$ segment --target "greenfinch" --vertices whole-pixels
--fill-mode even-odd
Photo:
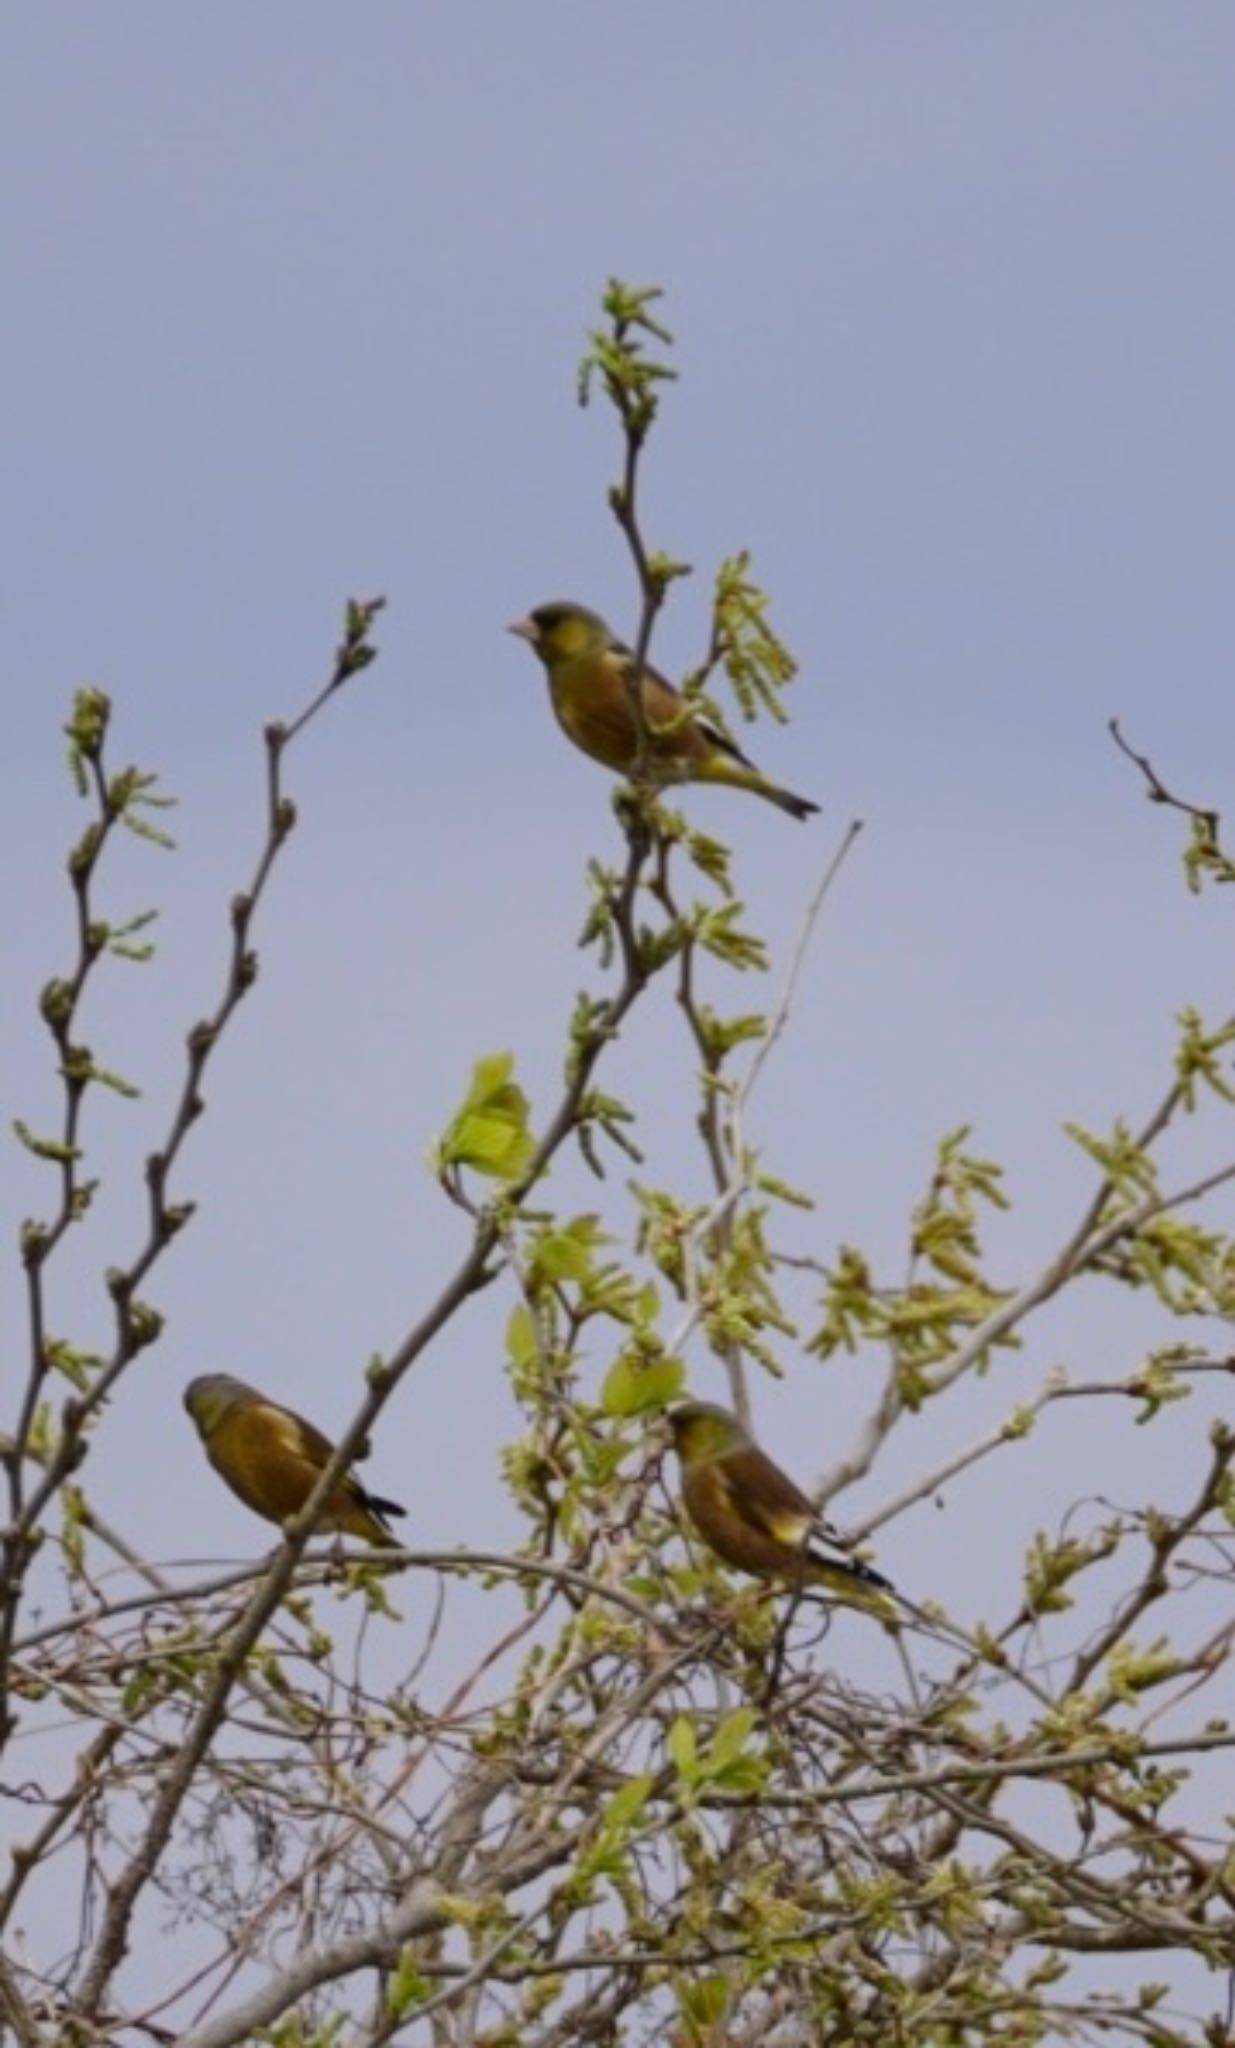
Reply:
[[[682,1474],[682,1500],[692,1524],[704,1543],[728,1565],[759,1578],[782,1581],[792,1590],[821,1589],[831,1598],[893,1622],[900,1614],[890,1582],[870,1566],[845,1553],[838,1536],[800,1489],[759,1447],[735,1415],[712,1403],[686,1402],[669,1411],[668,1417]]]
[[[632,652],[594,611],[568,601],[542,604],[508,630],[527,641],[546,669],[553,709],[564,732],[582,751],[617,773],[630,774],[636,765],[639,739],[628,687]],[[727,785],[754,792],[801,820],[816,812],[820,806],[771,783],[718,728],[696,713],[686,716],[683,696],[653,667],[643,667],[640,695],[646,727],[646,774],[657,785],[694,781]]]
[[[212,1374],[195,1378],[185,1390],[184,1404],[201,1437],[211,1464],[245,1505],[267,1520],[279,1525],[302,1509],[333,1453],[333,1445],[314,1426],[293,1411],[266,1399],[258,1390],[227,1374]],[[398,1545],[387,1518],[404,1514],[402,1506],[366,1492],[350,1472],[344,1474],[330,1497],[319,1527],[362,1538],[379,1545]]]

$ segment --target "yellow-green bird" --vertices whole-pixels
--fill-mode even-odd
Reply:
[[[211,1464],[243,1503],[263,1518],[280,1525],[303,1507],[333,1453],[333,1445],[313,1425],[293,1411],[268,1400],[257,1389],[227,1374],[212,1374],[195,1378],[185,1390],[184,1404],[201,1437]],[[387,1518],[406,1513],[397,1503],[367,1493],[353,1474],[346,1472],[331,1495],[319,1526],[322,1530],[357,1536],[377,1545],[398,1545]]]
[[[689,1401],[670,1410],[668,1417],[682,1473],[682,1501],[698,1535],[725,1563],[759,1578],[783,1581],[792,1591],[818,1588],[837,1601],[859,1607],[887,1622],[900,1615],[890,1582],[875,1569],[846,1553],[838,1536],[796,1484],[760,1449],[738,1418],[722,1406]]]
[[[634,655],[597,613],[572,602],[542,604],[508,629],[528,642],[546,669],[554,712],[565,734],[584,752],[617,773],[629,774],[637,763],[638,735],[627,682]],[[656,669],[645,665],[641,681],[641,698],[647,733],[647,774],[658,785],[694,781],[732,786],[758,794],[800,820],[816,812],[820,806],[771,783],[724,734],[699,714],[683,719],[684,699]]]

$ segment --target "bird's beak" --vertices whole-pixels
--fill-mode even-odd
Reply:
[[[522,618],[510,623],[507,628],[510,633],[527,641],[534,646],[539,638],[539,631],[531,616]]]

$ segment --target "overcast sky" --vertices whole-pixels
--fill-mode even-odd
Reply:
[[[633,579],[605,502],[618,451],[611,421],[574,405],[573,370],[607,275],[663,283],[680,373],[647,458],[647,538],[698,565],[658,629],[657,659],[680,672],[702,649],[711,565],[748,546],[801,663],[790,728],[752,735],[759,762],[825,807],[807,827],[739,794],[692,794],[690,814],[734,843],[751,917],[783,963],[807,897],[852,816],[867,828],[831,902],[752,1123],[769,1165],[820,1198],[784,1240],[817,1258],[856,1242],[893,1281],[939,1133],[971,1121],[976,1149],[1004,1160],[1016,1207],[996,1231],[998,1277],[1027,1278],[1073,1223],[1088,1182],[1059,1125],[1146,1114],[1169,1082],[1175,1012],[1194,1001],[1215,1021],[1231,1008],[1229,905],[1189,899],[1178,876],[1179,821],[1151,808],[1104,730],[1112,712],[1183,792],[1232,804],[1235,486],[1235,13],[1224,3],[962,6],[550,5],[165,7],[113,5],[9,10],[2,70],[4,843],[2,1035],[5,1111],[46,1129],[58,1102],[36,991],[72,960],[64,853],[84,822],[63,770],[59,727],[72,689],[92,680],[117,700],[115,759],[156,767],[180,801],[173,859],[126,845],[103,889],[116,917],[157,901],[164,913],[156,965],[101,972],[87,1031],[99,1057],[143,1084],[142,1102],[92,1101],[86,1135],[105,1196],[59,1271],[53,1327],[87,1345],[108,1337],[99,1270],[132,1255],[142,1217],[140,1162],[165,1128],[185,1030],[218,996],[231,893],[248,880],[261,833],[263,720],[296,711],[326,670],[346,595],[387,594],[379,663],[306,737],[287,770],[300,815],[260,928],[261,983],[227,1038],[174,1190],[200,1212],[149,1288],[169,1331],[126,1384],[86,1475],[101,1508],[156,1557],[251,1556],[269,1536],[213,1479],[179,1407],[193,1373],[231,1370],[337,1429],[353,1409],[365,1360],[394,1346],[434,1294],[465,1238],[422,1163],[481,1052],[511,1048],[540,1115],[553,1103],[570,1003],[593,971],[576,951],[586,858],[615,850],[609,781],[557,734],[536,663],[502,626],[541,599],[576,595],[633,631]],[[987,1576],[1080,1489],[1178,1502],[1194,1489],[1196,1414],[1147,1433],[1105,1410],[1099,1446],[1070,1409],[1042,1440],[882,1533],[880,1560],[916,1596],[942,1591],[967,1620],[996,1606]],[[367,1476],[410,1506],[415,1541],[515,1540],[494,1457],[517,1421],[500,1363],[508,1296],[495,1289],[451,1327],[387,1411]],[[857,1517],[1034,1388],[1049,1365],[1121,1373],[1174,1331],[1147,1301],[1116,1311],[1095,1288],[956,1408],[930,1412],[842,1512]],[[610,1071],[639,1108],[650,1173],[693,1195],[706,1186],[678,1017],[659,992]],[[786,1383],[755,1388],[764,1438],[807,1478],[840,1450],[875,1394],[878,1360],[823,1367],[785,1346]],[[4,1224],[51,1205],[51,1175],[10,1148]],[[569,1165],[549,1189],[562,1208],[623,1204]],[[20,1361],[23,1303],[13,1259],[3,1338]],[[1216,1165],[1231,1141],[1217,1125],[1186,1156]],[[735,1010],[760,999],[717,975],[708,992]],[[694,1389],[719,1394],[719,1368],[695,1349]]]

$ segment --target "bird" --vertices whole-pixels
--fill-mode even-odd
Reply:
[[[799,1594],[816,1587],[838,1602],[855,1606],[887,1622],[896,1622],[900,1612],[891,1582],[871,1566],[846,1553],[838,1535],[789,1476],[763,1452],[736,1415],[718,1405],[690,1401],[669,1410],[668,1419],[682,1474],[682,1500],[692,1525],[705,1544],[728,1565],[764,1580],[779,1580]]]
[[[303,1508],[334,1450],[328,1439],[299,1414],[270,1400],[255,1388],[227,1374],[209,1374],[193,1379],[184,1392],[184,1404],[200,1434],[210,1463],[244,1504],[268,1521],[280,1524]],[[364,1538],[373,1544],[398,1547],[398,1540],[389,1527],[389,1518],[407,1512],[398,1504],[367,1492],[352,1473],[346,1471],[329,1497],[319,1528]]]
[[[546,669],[554,713],[565,734],[585,753],[617,773],[630,774],[638,764],[639,738],[628,686],[633,654],[596,612],[573,602],[557,601],[542,604],[507,630],[528,642]],[[751,791],[800,820],[818,811],[819,805],[773,784],[718,728],[694,710],[685,718],[686,700],[654,667],[643,665],[641,699],[646,727],[646,778],[657,786],[692,781],[725,785]]]

